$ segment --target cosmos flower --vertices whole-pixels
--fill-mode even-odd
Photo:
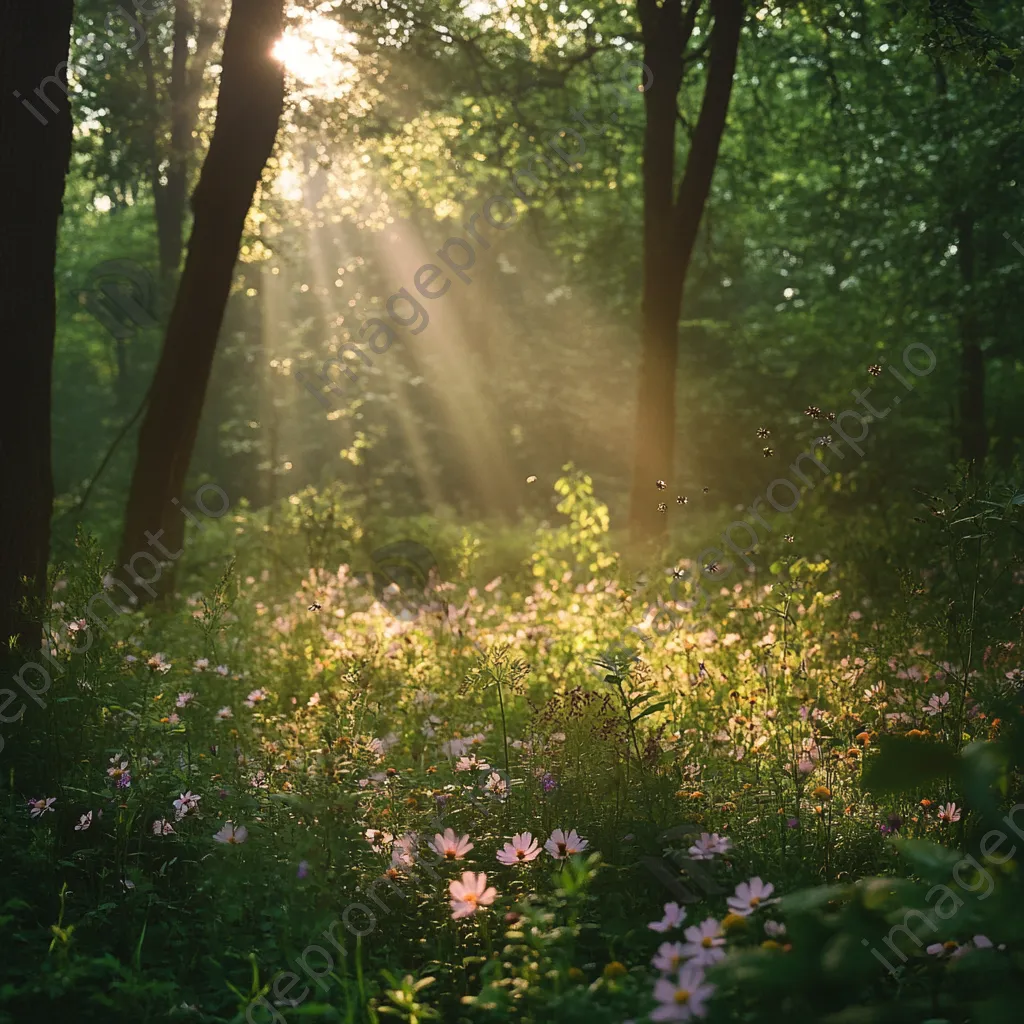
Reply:
[[[228,705],[218,710],[215,716],[215,720],[222,721],[233,718],[233,714],[232,710]]]
[[[655,1021],[686,1021],[693,1017],[704,1017],[707,1011],[705,1002],[713,994],[715,987],[704,982],[704,973],[702,968],[691,962],[681,969],[675,979],[664,978],[656,982],[653,993],[654,997],[660,1005],[650,1012],[650,1020]]]
[[[442,834],[436,834],[433,841],[432,846],[440,856],[448,860],[462,860],[475,845],[470,841],[468,834],[457,838],[453,829],[449,828]]]
[[[31,799],[26,803],[30,809],[30,817],[37,818],[47,812],[53,813],[53,805],[56,801],[56,798]]]
[[[199,672],[205,671],[209,665],[209,659],[205,658],[200,658],[195,660],[192,671]]]
[[[152,824],[152,831],[154,835],[162,836],[174,833],[175,829],[171,823],[165,819],[157,819]]]
[[[683,955],[700,966],[708,966],[724,958],[726,952],[721,948],[726,943],[720,923],[713,918],[709,917],[699,925],[691,926],[685,930],[684,936],[687,941],[683,947]]]
[[[93,813],[91,810],[80,816],[79,823],[74,826],[74,831],[85,831],[91,826],[93,819]]]
[[[225,844],[240,844],[246,842],[248,835],[248,830],[243,826],[236,826],[229,821],[212,837],[218,842]]]
[[[673,971],[677,971],[686,958],[683,944],[679,942],[672,943],[666,942],[660,945],[655,956],[651,962],[653,967],[664,973],[669,973]]]
[[[461,772],[475,770],[482,770],[480,771],[490,770],[490,765],[485,761],[479,761],[474,754],[467,756],[462,756],[454,766],[454,771]]]
[[[961,820],[961,811],[953,801],[944,805],[940,805],[938,809],[938,820],[948,823],[953,823]]]
[[[685,919],[685,909],[680,907],[677,903],[673,902],[664,904],[664,915],[661,921],[648,923],[648,929],[663,933],[680,926]]]
[[[485,873],[463,872],[461,881],[453,880],[449,883],[451,897],[452,918],[456,920],[475,915],[480,906],[487,906],[493,903],[497,895],[496,888],[487,887],[487,877]]]
[[[700,837],[688,850],[689,856],[695,860],[711,860],[715,855],[727,853],[731,846],[731,842],[728,838],[719,836],[716,832],[712,834],[701,833]]]
[[[178,708],[185,708],[194,700],[195,694],[189,690],[178,694],[176,699],[175,706]]]
[[[932,694],[922,711],[927,715],[933,717],[938,715],[944,711],[950,700],[950,695],[948,691],[940,695]]]
[[[556,859],[560,860],[577,853],[581,852],[589,846],[588,841],[579,837],[574,828],[567,834],[560,829],[555,829],[550,837],[544,845],[545,849]]]
[[[764,883],[761,878],[756,876],[748,882],[740,883],[736,888],[734,895],[727,899],[727,905],[733,913],[742,916],[748,916],[754,912],[760,907],[777,901],[768,899],[774,890],[774,886],[769,883]]]
[[[176,800],[172,802],[176,812],[176,820],[180,820],[185,817],[188,813],[196,809],[202,797],[191,793],[191,791],[186,791]]]
[[[246,699],[244,702],[245,706],[251,708],[255,707],[256,704],[261,702],[267,698],[267,693],[262,689],[254,689],[248,694]]]
[[[541,851],[539,845],[529,832],[514,835],[511,842],[506,842],[503,848],[497,852],[497,858],[500,863],[508,865],[533,861],[538,857]]]

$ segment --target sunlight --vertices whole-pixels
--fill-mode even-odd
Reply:
[[[292,21],[273,50],[274,56],[279,59],[296,82],[296,92],[324,99],[338,99],[350,91],[356,77],[354,39],[353,34],[345,31],[337,21],[322,14],[292,8]]]

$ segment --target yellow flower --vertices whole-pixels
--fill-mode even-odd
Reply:
[[[774,950],[778,950],[782,948],[780,944],[773,940],[769,939],[761,942],[761,948],[765,949]]]
[[[747,929],[747,920],[744,916],[733,913],[729,913],[722,919],[721,924],[722,930],[727,933],[734,931],[741,931]]]
[[[623,975],[627,974],[627,969],[620,961],[611,961],[604,967],[603,974],[604,978],[610,980]]]
[[[581,982],[586,979],[582,971],[576,967],[570,967],[567,973],[570,980],[576,982]]]
[[[830,789],[825,786],[818,786],[813,790],[811,795],[816,798],[824,800],[830,800],[832,796]]]

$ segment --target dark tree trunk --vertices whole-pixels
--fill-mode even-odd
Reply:
[[[0,348],[9,385],[0,406],[0,660],[4,659],[10,636],[18,637],[25,647],[36,647],[41,635],[37,609],[22,610],[23,599],[41,606],[45,593],[53,489],[51,459],[51,383],[56,315],[54,276],[57,232],[71,150],[72,118],[66,92],[73,0],[49,0],[41,5],[17,0],[0,0],[0,189],[4,210],[0,247]]]
[[[743,18],[743,0],[709,0],[714,20],[703,101],[679,187],[675,189],[675,130],[678,92],[682,81],[685,53],[702,0],[693,0],[684,11],[681,0],[667,0],[659,7],[654,0],[640,0],[639,8],[644,42],[644,60],[654,77],[645,95],[646,121],[643,148],[644,211],[643,280],[641,307],[642,351],[634,441],[633,474],[630,504],[630,523],[633,540],[642,541],[663,533],[666,520],[657,510],[659,494],[654,485],[658,479],[673,480],[676,377],[678,361],[678,329],[684,286],[716,165],[730,100]]]
[[[964,288],[964,294],[959,323],[961,367],[960,373],[959,416],[960,451],[961,457],[973,464],[975,470],[981,470],[988,454],[989,442],[985,406],[985,385],[986,369],[976,299],[974,294],[975,268],[974,219],[970,211],[962,211],[957,215],[958,261]]]
[[[283,0],[235,0],[226,32],[215,130],[193,199],[194,221],[185,264],[156,372],[147,412],[141,426],[119,561],[127,564],[135,553],[144,552],[180,549],[184,518],[171,501],[180,498],[195,440],[222,320],[230,290],[245,220],[266,162],[272,152],[284,101],[283,66],[270,53],[283,28]],[[147,531],[158,539],[150,544]]]
[[[161,276],[166,283],[179,270],[183,248],[183,237],[187,206],[188,179],[196,146],[194,135],[199,119],[199,109],[205,72],[214,45],[218,36],[225,5],[224,0],[201,0],[198,20],[193,13],[193,0],[175,0],[172,52],[167,94],[170,123],[170,141],[165,168],[158,135],[153,136],[150,175],[150,183],[154,197]],[[157,117],[161,108],[151,50],[148,37],[142,43],[142,59],[146,77],[148,98]],[[190,56],[190,42],[195,39],[195,52]]]

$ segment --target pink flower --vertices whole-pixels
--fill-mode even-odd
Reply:
[[[229,705],[218,710],[214,719],[222,721],[233,718],[233,712]]]
[[[482,770],[480,771],[490,770],[490,765],[485,761],[478,761],[474,754],[469,756],[462,756],[454,766],[454,770],[459,772],[475,770]]]
[[[194,692],[186,691],[178,694],[176,700],[175,706],[178,708],[184,708],[191,703],[195,696]]]
[[[469,841],[468,834],[457,838],[453,829],[447,828],[443,835],[437,833],[431,845],[441,857],[450,860],[459,860],[464,858],[468,852],[474,848],[474,844]]]
[[[417,842],[418,838],[415,833],[408,833],[396,839],[391,854],[392,868],[410,868],[415,865],[417,857]]]
[[[266,699],[267,693],[262,689],[253,689],[247,696],[244,702],[245,706],[252,708],[258,703]],[[224,675],[227,671],[226,666],[218,666],[216,671],[220,672],[221,667],[225,669]]]
[[[452,918],[456,920],[474,915],[481,906],[487,906],[493,903],[497,895],[496,888],[487,888],[487,877],[485,873],[463,872],[461,881],[453,880],[449,883],[451,897]]]
[[[661,921],[649,923],[648,928],[657,932],[662,933],[666,932],[681,925],[685,918],[685,909],[681,908],[677,903],[672,902],[664,904],[664,915]]]
[[[564,859],[568,856],[581,852],[589,846],[588,841],[580,838],[574,828],[567,835],[560,829],[555,829],[543,847],[557,860]]]
[[[771,883],[765,883],[758,877],[754,877],[748,882],[740,883],[736,888],[734,895],[727,899],[727,904],[731,911],[742,916],[749,916],[761,906],[777,901],[767,899],[775,889]]]
[[[686,957],[683,944],[678,942],[673,943],[665,942],[660,945],[656,954],[652,961],[652,966],[664,973],[668,973],[678,970]]]
[[[653,995],[660,1005],[650,1013],[650,1020],[655,1021],[685,1021],[693,1017],[702,1017],[706,1015],[705,1001],[713,994],[715,987],[704,982],[704,973],[702,968],[691,962],[680,970],[675,981],[665,978],[659,980],[655,985]]]
[[[951,802],[944,805],[940,805],[938,809],[938,820],[950,823],[958,822],[961,818],[961,811],[955,803]]]
[[[713,918],[709,917],[699,925],[687,928],[683,934],[687,941],[683,948],[683,955],[700,966],[708,966],[724,958],[726,952],[721,948],[725,943],[720,923]]]
[[[162,836],[174,833],[175,830],[172,824],[166,819],[157,819],[152,824],[152,831],[154,835]]]
[[[243,826],[235,826],[229,821],[216,833],[212,836],[215,840],[221,843],[232,844],[240,844],[246,842],[248,835],[248,830]]]
[[[191,811],[195,810],[201,797],[190,792],[192,791],[186,791],[176,800],[172,802],[176,812],[176,820],[180,820]]]
[[[688,850],[689,855],[695,860],[711,860],[715,855],[726,853],[731,846],[731,842],[728,838],[722,837],[717,834],[701,833],[700,837]]]
[[[950,699],[949,691],[940,695],[932,695],[923,709],[924,713],[933,717],[941,713],[949,703]]]
[[[30,816],[35,819],[47,812],[53,813],[53,805],[56,801],[56,798],[44,798],[42,799],[30,799],[27,803],[30,809]]]
[[[497,858],[500,863],[507,865],[533,861],[540,855],[540,847],[529,831],[513,836],[512,841],[506,843],[502,849],[497,852]]]

